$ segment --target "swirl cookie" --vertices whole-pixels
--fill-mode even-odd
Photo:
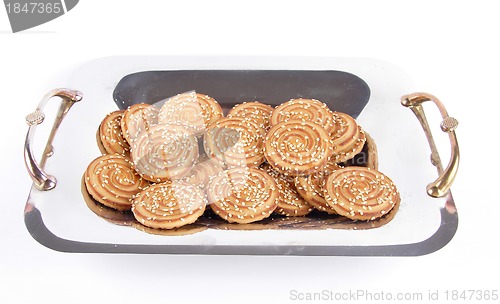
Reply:
[[[269,217],[278,206],[279,194],[277,190],[277,186],[273,178],[263,170],[258,168],[234,168],[222,172],[217,176],[211,180],[207,188],[207,194],[211,209],[219,216],[229,222],[244,224],[258,221],[263,219]]]
[[[226,117],[218,121],[209,127],[205,135],[203,144],[205,151],[209,157],[214,158],[230,167],[254,166],[258,166],[264,162],[264,151],[263,136],[265,130],[251,122],[239,117]]]
[[[221,163],[213,159],[207,158],[200,159],[200,160],[188,174],[188,175],[181,180],[182,182],[202,187],[204,189],[208,184],[211,178],[216,176],[225,169],[224,168]]]
[[[166,100],[160,109],[159,114],[159,122],[165,124],[171,124],[183,126],[197,136],[205,132],[207,127],[216,121],[223,117],[222,107],[212,98],[207,95],[202,94],[198,94],[191,92],[177,95],[171,98]]]
[[[270,118],[270,126],[273,126],[281,122],[296,120],[314,122],[325,128],[325,129],[329,134],[333,129],[333,119],[332,112],[326,104],[314,99],[305,99],[301,98],[299,99],[293,99],[282,104],[275,108]]]
[[[342,163],[343,166],[348,167],[352,166],[356,166],[369,167],[367,168],[378,170],[378,156],[377,147],[372,137],[366,132],[364,132],[366,139],[365,143],[360,153],[356,154],[353,158]]]
[[[294,179],[283,175],[274,170],[270,165],[266,164],[261,167],[276,181],[277,189],[280,195],[277,208],[274,212],[281,215],[290,216],[303,216],[308,214],[313,210],[312,206],[307,203],[298,193],[294,183]]]
[[[174,229],[194,222],[204,213],[207,202],[206,196],[200,188],[195,186],[176,182],[170,183],[163,183],[152,185],[144,190],[137,194],[132,203],[132,211],[138,222],[148,227],[158,229]]]
[[[323,187],[324,183],[330,174],[342,167],[334,163],[329,162],[326,167],[322,171],[309,175],[305,176],[301,176],[295,177],[295,185],[297,191],[303,199],[316,209],[320,211],[326,212],[330,214],[338,214],[330,205],[328,205],[324,197],[324,192]]]
[[[175,179],[179,179],[186,175],[194,166],[197,160],[199,155],[197,138],[183,127],[174,125],[158,125],[150,128],[148,132],[142,132],[133,143],[131,150],[131,157],[135,168],[142,177],[153,182],[163,182]]]
[[[400,200],[400,195],[393,182],[381,172],[363,167],[350,167],[340,169],[332,173],[325,182],[324,189],[325,200],[338,214],[356,220],[374,220],[383,216],[389,212]]]
[[[158,109],[153,106],[148,104],[140,103],[128,107],[123,114],[121,122],[122,133],[124,137],[131,146],[136,138],[143,133],[148,131],[152,126],[158,125]]]
[[[201,106],[205,121],[205,125],[208,127],[213,123],[224,117],[222,108],[218,102],[213,98],[205,94],[196,93],[197,99]]]
[[[239,104],[235,105],[228,113],[228,117],[241,117],[251,121],[263,129],[268,130],[269,126],[270,117],[273,111],[273,107],[272,106],[255,101],[253,102],[246,102]]]
[[[106,116],[101,123],[98,130],[98,144],[102,153],[109,154],[119,154],[128,155],[130,150],[130,146],[124,137],[122,131],[121,125],[121,121],[123,116],[124,110],[118,110],[120,111],[115,111],[108,114]]]
[[[305,175],[320,171],[325,167],[333,152],[333,148],[328,133],[324,128],[317,124],[309,121],[303,121],[293,120],[286,122],[282,122],[275,125],[270,129],[265,139],[265,145],[264,154],[267,161],[273,168],[282,174],[294,176]]]
[[[339,112],[333,112],[334,121],[333,125],[334,127],[331,132],[331,138],[334,149],[333,161],[337,163],[341,163],[353,158],[357,154],[361,152],[366,140],[365,134],[358,125],[354,118],[353,118],[347,114]]]
[[[133,168],[133,164],[127,158],[122,155],[114,154],[109,154],[98,157],[90,163],[85,172],[84,177],[86,189],[90,196],[100,203],[108,207],[118,210],[123,211],[131,209],[131,200],[134,195],[149,185],[149,183],[140,177]]]

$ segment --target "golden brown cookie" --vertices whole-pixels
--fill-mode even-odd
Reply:
[[[283,103],[275,108],[270,119],[270,126],[273,126],[281,122],[296,120],[313,122],[321,125],[329,134],[333,128],[332,122],[333,123],[332,111],[328,107],[328,106],[320,101],[313,99],[306,99],[301,98],[297,99],[293,99]]]
[[[294,120],[286,122],[282,122],[275,125],[270,129],[265,139],[265,145],[264,154],[267,161],[274,169],[281,173],[286,175],[297,176],[311,174],[322,170],[326,165],[333,153],[333,149],[332,144],[329,138],[329,134],[324,128],[317,124],[309,121],[303,121]]]
[[[131,146],[136,138],[142,133],[146,132],[153,126],[158,125],[158,109],[151,105],[143,103],[135,104],[128,107],[123,114],[121,122],[122,133],[124,137]]]
[[[159,110],[159,123],[179,125],[183,126],[197,136],[203,134],[208,126],[223,117],[222,109],[216,100],[204,94],[198,94],[194,92],[189,92],[187,93],[179,94],[166,100]]]
[[[305,201],[299,194],[295,186],[293,177],[285,176],[274,170],[269,164],[265,164],[261,167],[275,180],[280,197],[278,201],[278,206],[275,212],[281,215],[290,216],[303,216],[308,214],[313,210],[312,206]]]
[[[200,158],[198,163],[194,167],[181,181],[182,182],[202,187],[204,189],[208,184],[211,178],[213,178],[223,171],[224,169],[223,165],[218,161],[205,157],[203,158]]]
[[[199,155],[197,138],[182,126],[170,125],[159,125],[151,127],[148,132],[142,132],[135,140],[131,148],[131,157],[135,168],[142,177],[153,182],[163,182],[182,178],[194,167]]]
[[[217,121],[209,127],[204,137],[204,149],[208,156],[216,159],[230,167],[253,166],[259,166],[264,160],[264,152],[263,135],[266,131],[255,124],[240,117],[227,117]]]
[[[325,168],[321,171],[310,175],[303,176],[299,176],[295,177],[295,184],[297,192],[301,195],[302,198],[315,208],[320,211],[326,212],[330,214],[337,214],[337,212],[331,207],[327,203],[324,197],[324,193],[323,188],[324,183],[330,174],[342,167],[334,163],[329,162]]]
[[[273,107],[269,105],[261,103],[257,101],[247,102],[235,105],[228,113],[228,117],[240,117],[244,118],[253,122],[265,130],[269,130],[269,123],[270,117],[273,111]]]
[[[339,112],[333,112],[334,121],[333,125],[334,127],[331,132],[331,138],[334,149],[334,153],[332,161],[338,163],[344,162],[352,158],[362,150],[366,139],[365,133],[362,130],[358,125],[354,118],[347,114]]]
[[[174,229],[194,222],[204,213],[207,202],[206,196],[200,188],[192,185],[176,182],[168,182],[153,185],[138,193],[134,199],[132,205],[132,211],[137,221],[145,226],[157,229]]]
[[[324,188],[325,200],[340,215],[356,220],[373,220],[381,217],[388,213],[400,200],[400,195],[393,182],[385,175],[378,171],[363,167],[350,167],[340,169],[332,173],[325,182]]]
[[[99,157],[90,163],[86,170],[84,175],[85,185],[88,192],[95,200],[104,205],[111,208],[122,211],[126,210],[130,210],[132,197],[150,184],[140,177],[136,172],[131,161],[122,155],[116,154],[108,154]]]
[[[118,110],[120,111],[115,111],[108,114],[106,116],[101,123],[98,130],[98,144],[100,148],[102,153],[111,154],[117,154],[128,155],[130,151],[130,146],[124,137],[122,131],[121,125],[121,121],[123,116],[124,110]]]
[[[205,121],[206,126],[209,127],[213,123],[224,117],[223,110],[219,103],[213,98],[205,94],[197,93],[197,99],[201,106]]]
[[[353,166],[360,166],[367,167],[373,169],[378,170],[378,153],[376,144],[373,138],[364,130],[365,137],[366,135],[366,140],[362,150],[351,159],[346,161],[341,164],[346,167]]]
[[[229,222],[244,224],[261,220],[270,216],[277,207],[279,196],[276,183],[272,177],[261,168],[235,168],[224,171],[211,180],[207,188],[207,194],[211,209],[219,216]]]

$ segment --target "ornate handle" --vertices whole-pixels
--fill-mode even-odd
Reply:
[[[442,197],[447,194],[454,180],[458,170],[459,164],[459,148],[455,132],[459,122],[454,118],[449,116],[443,104],[433,95],[426,93],[413,93],[402,97],[401,100],[402,105],[411,109],[422,125],[431,149],[431,163],[436,166],[440,175],[437,180],[427,185],[427,192],[429,196],[436,197]],[[448,133],[451,145],[451,158],[447,167],[443,171],[443,166],[425,115],[422,104],[427,101],[432,101],[438,108],[443,119],[441,123],[441,131]]]
[[[26,116],[26,121],[29,126],[26,138],[24,150],[24,157],[26,166],[29,174],[33,181],[36,188],[43,191],[50,190],[55,187],[57,182],[55,177],[47,174],[43,169],[47,158],[51,156],[53,151],[52,144],[55,134],[63,119],[74,103],[82,100],[83,96],[81,92],[67,89],[54,89],[46,94],[42,99],[35,111]],[[32,143],[37,125],[41,124],[44,120],[45,116],[43,112],[43,109],[48,101],[54,97],[62,97],[62,102],[59,109],[42,157],[40,165],[33,156]]]

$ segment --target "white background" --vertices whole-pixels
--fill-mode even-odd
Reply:
[[[0,224],[0,303],[87,303],[91,301],[125,303],[167,302],[193,300],[223,303],[263,301],[288,304],[291,289],[310,292],[326,289],[339,292],[360,289],[376,292],[424,292],[439,289],[442,295],[446,289],[499,289],[499,262],[498,219],[500,212],[497,182],[497,123],[499,107],[500,59],[498,5],[493,1],[290,1],[283,2],[251,1],[239,3],[235,1],[98,1],[82,0],[72,11],[56,20],[24,32],[12,35],[5,10],[0,9],[0,94],[2,135],[4,139],[1,151],[2,220]],[[279,55],[372,57],[388,61],[402,68],[414,79],[416,89],[437,95],[461,124],[457,131],[462,154],[460,172],[453,188],[460,220],[458,232],[449,245],[428,256],[405,258],[193,256],[75,254],[58,253],[39,245],[26,231],[23,220],[23,208],[31,184],[22,160],[22,147],[27,128],[23,117],[33,110],[43,94],[60,84],[54,81],[89,60],[105,56],[126,55]]]

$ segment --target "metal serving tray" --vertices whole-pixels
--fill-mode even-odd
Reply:
[[[449,188],[457,171],[459,154],[454,130],[458,122],[449,116],[437,97],[423,93],[407,94],[412,89],[408,76],[396,67],[378,60],[353,58],[222,57],[109,57],[83,64],[62,86],[79,90],[57,89],[50,91],[42,100],[36,111],[27,116],[29,127],[25,150],[27,168],[34,181],[25,207],[25,222],[29,232],[39,243],[58,251],[77,252],[194,254],[299,255],[404,256],[428,254],[445,246],[453,237],[458,225],[458,217],[454,201]],[[252,227],[214,224],[195,233],[177,233],[153,234],[123,226],[133,226],[133,218],[90,205],[82,194],[81,179],[88,164],[100,154],[95,137],[97,126],[108,112],[139,102],[154,103],[170,96],[191,90],[207,94],[217,99],[226,110],[236,103],[255,100],[275,105],[293,98],[315,98],[325,102],[333,109],[351,114],[376,142],[380,170],[392,178],[401,193],[400,207],[392,215],[377,222],[345,221],[330,218],[324,219],[306,218],[289,225],[277,225],[278,218]],[[429,100],[438,106],[440,116],[429,110],[429,125],[422,105]],[[444,148],[448,147],[451,161],[444,169],[438,152]],[[56,96],[61,97],[62,103],[46,102]],[[52,113],[54,123],[41,124]],[[417,115],[417,121],[406,108],[410,108]],[[440,132],[433,129],[442,120]],[[429,143],[431,148],[431,165],[429,161]],[[42,155],[39,163],[34,155]]]

